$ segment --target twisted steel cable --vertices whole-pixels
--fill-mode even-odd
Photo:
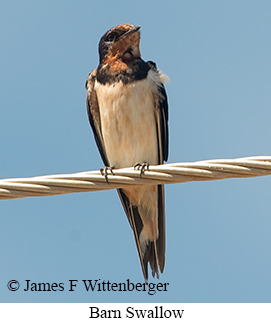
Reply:
[[[120,169],[113,169],[113,173],[108,172],[108,183],[100,171],[89,171],[71,174],[50,175],[27,178],[18,178],[4,179],[0,180],[0,199],[8,199],[39,196],[47,196],[80,192],[87,192],[123,188],[133,185],[165,184],[191,182],[192,181],[204,181],[234,178],[262,176],[271,175],[271,156],[256,156],[254,157],[249,157],[233,159],[221,159],[192,162],[186,162],[157,165],[151,165],[141,175],[140,170],[135,170],[133,167]]]

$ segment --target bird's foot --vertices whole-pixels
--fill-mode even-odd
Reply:
[[[145,163],[146,162],[142,163],[137,163],[134,165],[134,169],[136,170],[140,170],[140,175],[141,177],[143,173],[144,175],[145,170],[149,170],[150,163],[149,165],[149,163]]]
[[[100,168],[101,175],[104,176],[107,183],[108,185],[109,183],[108,179],[108,175],[109,171],[113,176],[114,174],[113,172],[114,166],[110,167],[111,166],[105,166],[104,168]]]

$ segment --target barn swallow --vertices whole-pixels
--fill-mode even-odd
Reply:
[[[90,124],[94,133],[94,137],[105,166],[111,168],[131,167],[137,164],[161,164],[168,159],[168,108],[167,97],[163,83],[167,80],[167,76],[161,73],[154,62],[142,60],[139,47],[140,39],[140,28],[130,24],[122,24],[108,30],[101,38],[99,44],[99,66],[90,73],[86,83],[87,93],[87,108]],[[159,278],[159,271],[163,272],[165,261],[165,218],[164,189],[163,185],[148,185],[121,189],[117,190],[134,235],[135,240],[145,281],[148,279],[148,263],[150,263],[153,277]]]

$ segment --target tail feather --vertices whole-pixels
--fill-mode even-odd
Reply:
[[[133,231],[138,252],[142,269],[143,275],[146,282],[148,279],[148,262],[152,270],[152,276],[155,277],[155,274],[159,279],[159,268],[161,273],[163,272],[165,260],[165,222],[164,199],[164,190],[163,185],[158,185],[158,191],[157,195],[158,201],[158,227],[159,235],[157,241],[150,241],[144,231],[143,223],[141,219],[139,211],[137,206],[131,204],[129,198],[125,194],[122,189],[118,190],[119,195],[126,213],[127,218]]]
[[[158,223],[159,237],[156,243],[157,247],[157,252],[160,270],[162,274],[163,273],[165,264],[165,238],[166,234],[165,229],[165,208],[164,185],[158,185]]]

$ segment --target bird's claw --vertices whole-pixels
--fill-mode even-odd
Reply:
[[[145,170],[149,170],[150,163],[149,165],[149,163],[145,163],[146,162],[142,163],[137,163],[134,165],[134,169],[140,170],[140,177],[143,173],[144,175]]]
[[[105,166],[104,168],[100,168],[101,175],[104,176],[107,183],[108,185],[109,183],[108,179],[108,175],[109,171],[113,176],[114,174],[113,172],[114,166],[110,167],[111,166]]]

